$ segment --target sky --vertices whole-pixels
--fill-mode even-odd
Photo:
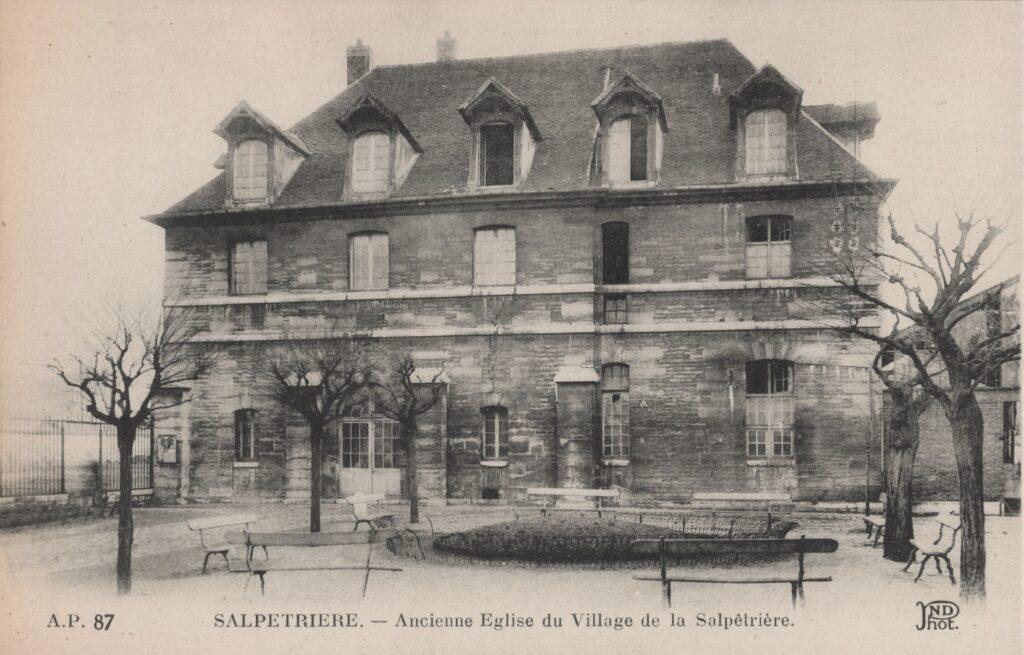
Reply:
[[[74,349],[86,325],[111,302],[137,303],[159,299],[163,273],[163,231],[139,218],[162,211],[217,174],[212,164],[227,148],[211,129],[243,98],[281,125],[292,125],[345,87],[345,48],[361,37],[378,65],[432,61],[436,39],[447,29],[458,39],[460,59],[727,37],[756,65],[771,63],[804,89],[804,104],[874,99],[882,116],[874,139],[863,144],[862,158],[873,170],[900,180],[888,203],[898,220],[940,225],[947,234],[958,212],[988,217],[1006,226],[1005,240],[1018,240],[987,281],[994,282],[1019,270],[1022,196],[1022,5],[1014,3],[762,2],[375,2],[26,2],[0,2],[0,393],[0,407],[24,413],[62,410],[61,389],[44,365]]]

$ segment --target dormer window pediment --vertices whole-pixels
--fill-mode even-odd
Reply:
[[[731,123],[737,134],[736,179],[740,181],[757,181],[770,182],[798,177],[796,153],[796,128],[800,113],[803,91],[771,65],[766,65],[745,81],[729,99]]]
[[[386,196],[403,183],[416,160],[423,150],[401,119],[369,91],[363,93],[337,121],[348,138],[345,192],[349,198],[369,198]]]
[[[668,130],[667,120],[660,95],[628,71],[590,103],[597,117],[599,127],[591,171],[592,182],[610,186],[651,186],[657,183],[660,172],[664,140]]]
[[[458,109],[473,134],[473,147],[468,185],[470,189],[498,190],[504,188],[516,188],[528,177],[537,143],[543,138],[525,103],[501,83],[491,78],[484,82]]]
[[[301,163],[311,153],[300,137],[279,127],[271,120],[242,101],[215,127],[214,132],[226,140],[229,151],[217,160],[215,167],[225,169],[225,206],[230,207],[262,206],[272,203],[281,193]]]

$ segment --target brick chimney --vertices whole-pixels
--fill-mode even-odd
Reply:
[[[372,63],[371,49],[362,43],[361,39],[358,39],[356,44],[347,48],[347,83],[350,85],[356,80],[363,76],[370,70]]]
[[[437,39],[437,62],[453,61],[457,59],[457,43],[455,38],[451,36],[449,31],[446,30],[443,37]]]

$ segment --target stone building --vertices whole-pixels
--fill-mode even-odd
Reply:
[[[434,63],[373,67],[370,48],[361,42],[348,49],[348,83],[342,92],[290,129],[284,129],[243,101],[215,129],[227,144],[216,178],[151,221],[166,230],[166,305],[187,308],[201,328],[193,346],[221,352],[216,370],[187,391],[193,400],[158,420],[158,498],[308,498],[309,454],[303,427],[261,392],[260,369],[267,346],[284,340],[355,339],[378,361],[407,352],[422,370],[444,370],[445,400],[423,421],[417,456],[421,496],[440,502],[507,502],[528,486],[620,486],[634,502],[666,502],[705,498],[863,499],[866,473],[878,485],[878,459],[869,420],[877,393],[868,380],[871,346],[831,331],[820,306],[853,301],[826,276],[834,249],[851,248],[876,234],[878,205],[896,183],[866,170],[853,153],[879,120],[873,104],[802,106],[803,89],[770,65],[757,68],[727,40],[679,43],[460,61],[453,37],[445,35]],[[403,456],[393,425],[366,409],[340,422],[326,451],[324,496],[365,490],[404,494]]]

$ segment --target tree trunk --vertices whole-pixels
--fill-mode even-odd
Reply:
[[[977,600],[985,598],[985,572],[986,562],[983,501],[983,418],[974,393],[958,393],[954,391],[952,404],[947,413],[951,428],[959,482],[961,527],[960,562],[960,597],[966,601]]]
[[[310,533],[318,533],[321,529],[321,517],[322,453],[324,428],[321,424],[310,425],[311,464],[310,481]]]
[[[131,563],[134,529],[132,511],[132,457],[136,431],[135,426],[129,423],[116,425],[119,456],[118,536],[116,570],[118,594],[129,594],[132,586],[132,576]]]
[[[400,428],[402,441],[406,444],[407,460],[407,473],[409,504],[409,522],[417,525],[419,516],[418,497],[418,484],[416,458],[416,438],[418,430],[415,422],[401,424]]]
[[[912,398],[894,391],[890,395],[893,401],[893,407],[887,418],[886,442],[887,458],[885,469],[886,477],[887,500],[885,509],[884,555],[887,559],[904,562],[909,558],[913,548],[910,543],[914,536],[912,512],[913,501],[912,494],[913,469],[919,444],[919,417],[913,406]]]

